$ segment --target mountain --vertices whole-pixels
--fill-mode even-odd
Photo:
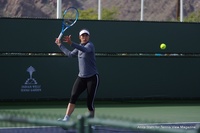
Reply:
[[[57,0],[0,0],[0,17],[12,17],[45,18],[56,18],[56,14]],[[151,21],[171,21],[176,20],[177,14],[177,4],[178,0],[144,0],[144,20]],[[118,9],[117,18],[117,20],[140,20],[140,8],[141,0],[101,0],[101,2],[102,8],[106,8],[109,9],[113,8],[113,7]],[[66,9],[68,7],[72,6],[76,7],[81,10],[83,10],[91,8],[97,9],[98,0],[62,0],[62,9]],[[184,0],[184,16],[186,16],[192,12],[199,10],[200,10],[200,1],[198,0]]]

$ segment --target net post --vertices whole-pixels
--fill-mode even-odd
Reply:
[[[77,124],[77,128],[78,130],[77,129],[78,133],[85,133],[84,128],[85,119],[82,115],[78,115],[77,117],[78,121]]]
[[[200,124],[197,129],[197,133],[200,133]]]
[[[91,115],[88,111],[85,115],[85,123],[87,126],[85,129],[85,133],[92,133],[92,126],[90,122],[87,121],[90,119],[91,119]]]

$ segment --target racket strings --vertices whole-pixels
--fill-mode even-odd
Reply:
[[[74,23],[75,19],[71,20],[73,19],[65,19],[64,22],[64,24],[69,26]]]
[[[69,8],[69,9],[65,11],[63,18],[64,18],[64,23],[66,26],[70,26],[74,24],[78,18],[78,11],[77,10],[73,8]]]

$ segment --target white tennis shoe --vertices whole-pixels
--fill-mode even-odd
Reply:
[[[69,121],[69,117],[65,117],[63,118],[59,118],[58,121],[62,121],[65,122]]]

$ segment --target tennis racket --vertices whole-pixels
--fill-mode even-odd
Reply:
[[[78,21],[79,14],[78,10],[74,7],[69,7],[69,8],[65,10],[63,14],[62,29],[58,37],[59,41],[60,40],[65,31],[76,23],[77,19]]]

